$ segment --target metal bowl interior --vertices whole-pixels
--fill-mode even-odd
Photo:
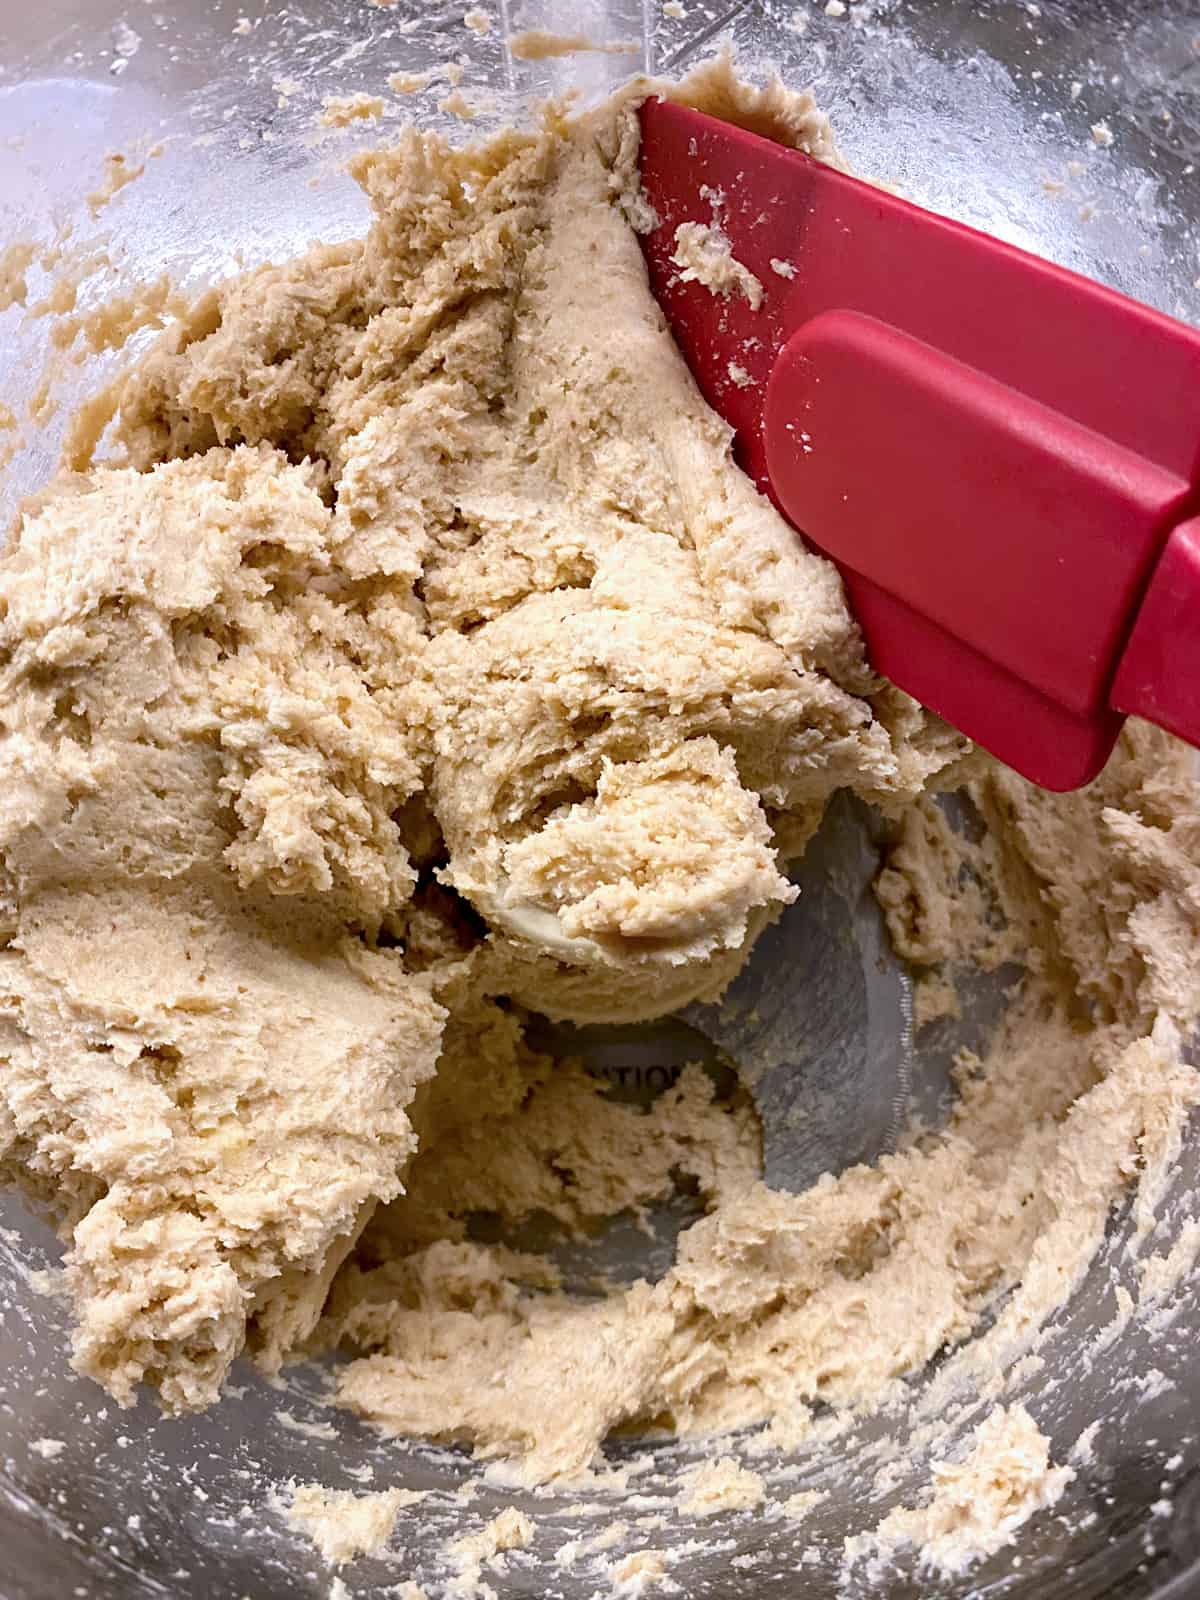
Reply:
[[[657,0],[513,5],[501,0],[489,34],[465,28],[459,4],[179,0],[172,6],[116,0],[47,0],[6,17],[0,44],[0,238],[51,237],[64,226],[110,252],[115,267],[83,284],[82,305],[110,291],[115,276],[144,283],[164,273],[193,290],[247,264],[362,231],[367,206],[339,167],[350,147],[387,137],[387,120],[331,141],[313,137],[313,112],[323,94],[384,93],[387,75],[458,61],[465,91],[486,103],[471,134],[511,119],[528,96],[574,88],[599,96],[636,66],[676,74],[727,37],[750,73],[774,61],[791,84],[811,83],[858,169],[898,183],[912,196],[1189,319],[1200,314],[1200,34],[1186,1],[1042,0],[1037,3],[860,0],[842,17],[805,3],[687,1],[685,16],[667,17]],[[348,1593],[372,1593],[411,1577],[442,1593],[444,1542],[514,1503],[534,1515],[537,1537],[496,1582],[504,1595],[591,1595],[595,1578],[555,1562],[560,1546],[626,1514],[618,1500],[587,1511],[574,1495],[528,1494],[485,1482],[465,1453],[389,1440],[325,1405],[322,1369],[296,1367],[274,1386],[246,1368],[219,1408],[184,1420],[163,1419],[149,1397],[124,1412],[67,1368],[67,1310],[38,1276],[59,1254],[53,1237],[11,1198],[0,1204],[0,1591],[10,1600],[71,1596],[326,1596],[331,1574],[270,1508],[272,1491],[289,1477],[344,1488],[399,1486],[428,1492],[401,1516],[391,1551],[342,1572]],[[1131,1215],[1120,1213],[1086,1281],[1052,1326],[1037,1370],[1011,1375],[1006,1399],[1027,1399],[1060,1456],[1096,1421],[1094,1450],[1054,1512],[1027,1525],[1016,1544],[958,1581],[924,1575],[840,1576],[843,1541],[913,1495],[923,1468],[879,1491],[871,1483],[886,1437],[929,1431],[932,1373],[839,1445],[835,1461],[815,1445],[775,1465],[794,1487],[830,1491],[801,1527],[748,1514],[674,1532],[687,1549],[671,1576],[695,1600],[770,1589],[781,1595],[1132,1597],[1193,1594],[1200,1583],[1200,1361],[1190,1335],[1198,1289],[1185,1278],[1167,1315],[1121,1325],[1117,1293],[1135,1277]],[[655,1066],[701,1053],[740,1066],[762,1107],[774,1176],[794,1186],[887,1149],[911,1114],[938,1115],[952,1049],[987,1032],[1003,1002],[998,985],[980,990],[962,1027],[909,1039],[908,977],[886,951],[867,888],[876,857],[876,823],[852,807],[837,807],[803,868],[808,894],[762,942],[718,1023],[704,1010],[640,1034],[613,1029],[585,1040],[594,1067],[634,1097],[653,1092]],[[71,407],[153,335],[149,332],[58,376],[61,405],[6,467],[0,489],[3,516],[49,474]],[[668,1476],[706,1447],[643,1439],[611,1444],[645,1515],[669,1511]],[[0,312],[5,402],[20,414],[33,399],[48,346],[45,320]],[[519,24],[635,41],[636,53],[513,62],[501,42]],[[662,1272],[687,1207],[666,1216],[654,1242],[616,1224],[596,1250],[625,1275]],[[1144,1251],[1167,1249],[1198,1204],[1200,1143],[1187,1144]],[[143,177],[98,215],[88,211],[105,152],[157,148]],[[389,114],[466,135],[434,95],[389,98]],[[984,1402],[963,1400],[953,1428],[967,1428]],[[1088,131],[1103,119],[1116,136],[1105,148]],[[1093,1334],[1111,1323],[1114,1337],[1098,1351]]]

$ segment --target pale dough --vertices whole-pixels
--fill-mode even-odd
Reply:
[[[327,1489],[317,1483],[292,1486],[285,1514],[293,1526],[305,1533],[328,1563],[338,1567],[362,1555],[377,1554],[386,1547],[401,1509],[423,1498],[419,1493],[397,1489],[361,1494]]]
[[[703,1517],[753,1509],[761,1504],[766,1496],[765,1483],[760,1475],[740,1465],[734,1457],[726,1455],[705,1463],[683,1475],[678,1504],[684,1516]]]
[[[712,223],[689,222],[680,224],[675,231],[675,248],[670,259],[679,269],[680,281],[696,281],[725,299],[735,294],[746,300],[753,310],[759,310],[763,297],[762,282],[733,255],[732,243],[719,225],[719,205],[714,201],[714,219]]]
[[[501,1575],[507,1570],[507,1552],[525,1549],[534,1538],[535,1528],[530,1516],[512,1507],[507,1507],[476,1532],[464,1535],[451,1542],[444,1553],[455,1572],[445,1591],[449,1597],[460,1596],[464,1600],[477,1596],[484,1600],[496,1591],[481,1581],[483,1571]]]
[[[352,164],[376,212],[369,236],[255,272],[201,299],[136,368],[115,398],[121,466],[82,466],[25,510],[0,567],[0,1168],[61,1230],[77,1315],[75,1362],[125,1403],[148,1381],[172,1410],[209,1404],[244,1346],[273,1369],[293,1351],[341,1342],[359,1357],[339,1370],[342,1402],[397,1431],[468,1443],[534,1481],[578,1475],[616,1425],[670,1421],[684,1433],[766,1422],[768,1443],[802,1437],[810,1403],[868,1406],[947,1347],[982,1375],[1023,1349],[1083,1274],[1131,1180],[1149,1209],[1197,1087],[1179,1038],[1200,1004],[1200,818],[1186,755],[1166,737],[1132,725],[1105,775],[1084,794],[1052,798],[971,754],[960,738],[871,673],[834,569],[809,552],[731,461],[729,428],[703,404],[648,292],[637,237],[636,126],[629,95],[594,113],[462,150],[413,132]],[[529,1046],[524,1008],[581,1020],[644,1019],[723,992],[763,927],[795,893],[783,872],[842,787],[888,810],[898,832],[879,890],[896,948],[923,972],[926,1017],[952,1011],[957,966],[1023,962],[1027,977],[987,1060],[964,1060],[949,1127],[792,1197],[761,1185],[754,1115],[691,1071],[645,1118]],[[547,1259],[469,1240],[467,1214],[547,1212],[568,1228],[663,1197],[679,1169],[693,1176],[712,1213],[687,1232],[667,1277],[584,1300],[563,1292]],[[834,161],[829,129],[805,97],[745,88],[720,61],[669,92]],[[925,790],[969,782],[983,837],[955,830]],[[732,1461],[721,1483],[695,1490],[753,1505],[752,1476]],[[619,1585],[651,1581],[646,1552],[613,1573]],[[970,1341],[1002,1291],[1010,1291],[990,1333]],[[16,294],[24,263],[8,254],[4,280]]]
[[[1055,1505],[1075,1474],[1073,1467],[1050,1465],[1048,1442],[1023,1406],[994,1409],[975,1430],[964,1458],[957,1462],[938,1461],[933,1464],[931,1491],[925,1504],[917,1508],[899,1507],[888,1514],[874,1531],[847,1541],[846,1558],[849,1565],[865,1560],[869,1574],[875,1578],[898,1551],[917,1549],[923,1566],[939,1574],[956,1575],[1002,1548],[1035,1512]]]

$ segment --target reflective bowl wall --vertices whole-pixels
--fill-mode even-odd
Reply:
[[[266,0],[47,0],[21,7],[8,0],[0,34],[0,243],[63,233],[112,257],[81,289],[84,310],[123,280],[146,283],[166,274],[188,291],[254,262],[362,231],[367,206],[338,166],[354,144],[378,142],[403,117],[465,137],[468,130],[438,103],[461,66],[463,94],[481,107],[472,135],[511,118],[529,97],[574,87],[596,97],[638,65],[674,75],[729,37],[748,73],[775,62],[791,84],[812,84],[855,165],[940,208],[1187,318],[1200,314],[1200,22],[1180,3],[981,4],[861,0],[838,18],[806,3],[717,5],[688,0],[675,18],[658,3],[484,5],[495,25],[483,35],[463,25],[464,0],[448,5],[309,0],[285,8]],[[245,1369],[221,1407],[202,1417],[165,1421],[149,1398],[125,1413],[67,1368],[67,1311],[37,1274],[58,1256],[52,1237],[12,1199],[0,1203],[0,1595],[15,1600],[70,1596],[327,1596],[331,1575],[271,1508],[274,1489],[290,1477],[346,1488],[406,1486],[429,1494],[402,1515],[389,1557],[361,1561],[342,1575],[352,1595],[418,1578],[436,1596],[447,1581],[441,1546],[513,1503],[535,1516],[537,1539],[494,1583],[502,1595],[591,1595],[596,1585],[554,1561],[560,1545],[625,1514],[616,1502],[592,1514],[566,1499],[478,1484],[479,1470],[464,1454],[386,1440],[322,1404],[322,1373],[299,1368],[277,1389]],[[909,1477],[875,1486],[883,1434],[915,1435],[928,1421],[919,1384],[908,1406],[864,1424],[829,1463],[816,1446],[788,1463],[795,1487],[831,1489],[802,1527],[750,1515],[674,1540],[695,1542],[671,1575],[696,1600],[740,1594],[1083,1597],[1188,1595],[1200,1549],[1200,1356],[1191,1337],[1197,1286],[1188,1278],[1159,1320],[1119,1324],[1117,1290],[1136,1281],[1130,1215],[1115,1216],[1102,1255],[1044,1343],[1041,1366],[1011,1380],[1004,1399],[1027,1401],[1061,1460],[1094,1421],[1095,1448],[1053,1514],[1029,1524],[1017,1545],[963,1578],[839,1576],[843,1541],[915,1495],[928,1471],[928,1443]],[[122,350],[59,366],[56,413],[33,429],[0,476],[3,517],[52,470],[72,406],[154,336],[148,328]],[[47,320],[0,311],[1,399],[21,416],[35,398],[50,343]],[[635,52],[513,62],[501,41],[520,25],[633,41]],[[704,1447],[632,1442],[612,1447],[651,1514],[670,1473]],[[1141,1253],[1167,1249],[1200,1196],[1196,1144],[1188,1146]],[[320,139],[313,124],[322,96],[362,90],[386,97],[386,120]],[[760,986],[795,968],[808,929],[793,916],[763,945],[743,983]],[[107,206],[88,208],[111,150],[146,160],[146,173]],[[822,915],[847,926],[864,973],[874,960],[858,908],[833,896]],[[903,1008],[868,982],[842,1043],[880,1023],[871,1005],[894,1005],[897,1037]],[[441,87],[412,97],[390,92],[388,75],[441,68]],[[920,1053],[904,1064],[902,1089],[918,1105],[938,1063]],[[1110,1323],[1114,1338],[1081,1362],[1085,1340]],[[1110,148],[1089,133],[1102,120],[1114,131]],[[826,1160],[851,1159],[830,1134]]]

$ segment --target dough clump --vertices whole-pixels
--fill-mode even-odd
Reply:
[[[422,1498],[417,1492],[393,1489],[362,1494],[351,1491],[330,1490],[314,1482],[292,1486],[285,1514],[289,1522],[308,1537],[326,1562],[340,1566],[361,1556],[377,1554],[386,1547],[402,1508]]]
[[[900,1507],[888,1514],[873,1532],[847,1541],[846,1556],[850,1564],[867,1558],[869,1575],[876,1579],[897,1552],[911,1547],[919,1551],[922,1566],[942,1575],[957,1575],[1004,1547],[1036,1511],[1054,1506],[1075,1475],[1073,1467],[1050,1465],[1048,1442],[1023,1406],[996,1407],[975,1430],[965,1457],[959,1462],[934,1462],[932,1488],[926,1504],[916,1508]]]

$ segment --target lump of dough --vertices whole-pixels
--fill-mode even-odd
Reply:
[[[328,548],[330,517],[307,470],[264,448],[213,452],[144,474],[110,469],[60,487],[25,517],[0,565],[0,885],[0,1170],[47,1210],[68,1241],[67,1278],[77,1303],[76,1362],[124,1401],[149,1377],[172,1409],[211,1402],[252,1321],[291,1317],[305,1276],[332,1270],[377,1200],[392,1198],[415,1140],[404,1107],[434,1066],[445,1012],[394,952],[369,950],[350,930],[370,927],[414,879],[392,812],[415,781],[417,765],[362,675],[374,648],[395,653],[406,634],[386,605],[365,606],[342,587]],[[298,1315],[306,1332],[321,1303]]]
[[[745,940],[751,910],[772,903],[789,903],[798,893],[779,873],[769,829],[756,796],[742,788],[731,753],[704,737],[650,761],[604,765],[593,798],[563,807],[549,816],[540,831],[508,847],[501,868],[517,903],[551,910],[568,938],[654,943],[679,963],[714,947],[739,948]]]
[[[834,567],[811,553],[732,462],[730,429],[704,404],[649,292],[637,235],[636,117],[625,103],[568,124],[552,111],[543,128],[460,149],[408,129],[392,149],[356,157],[354,169],[377,214],[367,239],[259,270],[206,299],[126,383],[116,432],[136,462],[243,440],[304,458],[333,507],[327,550],[337,570],[387,597],[387,625],[343,642],[359,661],[373,639],[367,701],[322,719],[319,681],[301,685],[298,720],[333,743],[354,781],[350,796],[308,786],[306,764],[280,724],[293,699],[259,683],[248,651],[225,676],[228,762],[246,835],[230,856],[241,877],[282,893],[339,891],[347,880],[384,920],[412,886],[382,848],[391,826],[381,799],[426,780],[401,770],[405,753],[430,766],[427,797],[449,853],[443,877],[490,923],[495,990],[579,1019],[646,1016],[722,992],[755,936],[791,893],[771,853],[801,848],[833,791],[848,784],[873,799],[910,797],[964,745],[909,701],[902,712],[869,668]],[[703,845],[675,818],[673,845],[650,838],[665,790],[653,764],[709,740],[730,777],[705,781],[727,826],[702,872],[680,860]],[[777,123],[787,137],[826,152],[828,128],[809,106],[731,91],[720,100],[740,121]],[[629,862],[590,860],[584,817],[619,823]],[[296,591],[272,626],[326,624],[315,597]],[[551,863],[572,806],[570,865]],[[330,814],[350,858],[341,863],[328,848]]]
[[[873,1577],[902,1550],[915,1549],[920,1569],[954,1577],[1009,1544],[1018,1530],[1039,1511],[1054,1506],[1076,1474],[1070,1465],[1051,1465],[1050,1442],[1023,1406],[994,1407],[974,1431],[962,1461],[933,1461],[932,1487],[923,1506],[897,1506],[872,1531],[846,1540],[844,1569],[867,1556]]]
[[[821,737],[812,724],[845,717],[869,722],[869,713],[825,696],[822,679],[805,686],[771,643],[691,617],[605,606],[571,591],[535,596],[470,635],[441,634],[428,651],[427,668],[435,683],[432,794],[451,859],[443,876],[495,926],[511,993],[537,1009],[595,1017],[657,1014],[727,983],[766,913],[792,896],[773,859],[759,794],[786,787],[792,769],[806,788]]]

